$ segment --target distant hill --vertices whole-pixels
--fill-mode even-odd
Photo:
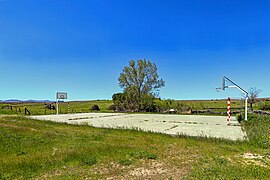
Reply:
[[[7,100],[2,101],[4,102],[22,102],[20,100],[16,99],[11,99]]]
[[[55,101],[45,100],[28,100],[23,102],[31,102],[35,103],[36,101],[36,103],[49,102],[53,102]]]

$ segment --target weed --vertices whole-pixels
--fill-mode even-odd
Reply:
[[[132,152],[131,151],[130,156],[136,159],[156,159],[157,157],[155,154],[147,152],[148,151],[134,151],[136,152]]]
[[[120,165],[124,166],[128,166],[132,164],[132,161],[129,159],[120,159],[119,162]]]
[[[86,165],[91,166],[96,164],[97,162],[97,161],[96,157],[92,156],[88,156],[90,157],[85,157],[81,159],[81,163],[84,165]]]

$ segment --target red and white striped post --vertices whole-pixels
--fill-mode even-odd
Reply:
[[[227,125],[231,124],[230,123],[231,116],[230,103],[230,99],[231,101],[230,97],[228,97],[227,108]]]

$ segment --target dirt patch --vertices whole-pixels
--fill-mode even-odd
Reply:
[[[268,168],[270,169],[270,156],[268,155],[262,155],[250,153],[244,153],[244,154],[240,156],[240,162],[245,165],[254,165],[263,167]]]
[[[116,176],[109,176],[107,179],[113,180],[111,179],[180,179],[186,175],[189,171],[189,169],[185,167],[181,168],[177,168],[164,163],[165,162],[160,162],[155,160],[151,161],[140,160],[140,164],[141,163],[140,167],[131,166],[127,167],[120,167],[125,169],[122,173]],[[119,165],[117,165],[118,167],[119,168]]]
[[[173,169],[167,169],[169,168],[165,166],[164,163],[158,162],[151,162],[147,167],[143,167],[137,168],[134,169],[129,171],[128,174],[132,176],[139,177],[148,177],[160,175],[168,175],[173,173]]]
[[[246,153],[241,156],[245,159],[263,159],[263,156],[261,155],[254,154],[250,153]]]
[[[187,175],[190,169],[184,168],[178,168],[170,166],[162,162],[156,161],[155,160],[151,161],[142,160],[140,165],[136,165],[124,166],[120,165],[119,163],[113,162],[107,165],[103,164],[97,166],[95,165],[89,168],[83,167],[74,167],[68,168],[64,167],[60,169],[49,172],[45,174],[40,177],[36,177],[35,179],[47,179],[64,177],[69,174],[78,175],[87,179],[93,179],[93,177],[99,177],[99,179],[105,179],[109,180],[120,179],[124,180],[127,179],[180,179]]]

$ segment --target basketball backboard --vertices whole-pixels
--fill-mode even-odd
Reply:
[[[223,77],[222,80],[221,90],[224,91],[225,91],[225,77]]]
[[[56,97],[56,99],[67,99],[67,93],[61,92],[57,92]]]

